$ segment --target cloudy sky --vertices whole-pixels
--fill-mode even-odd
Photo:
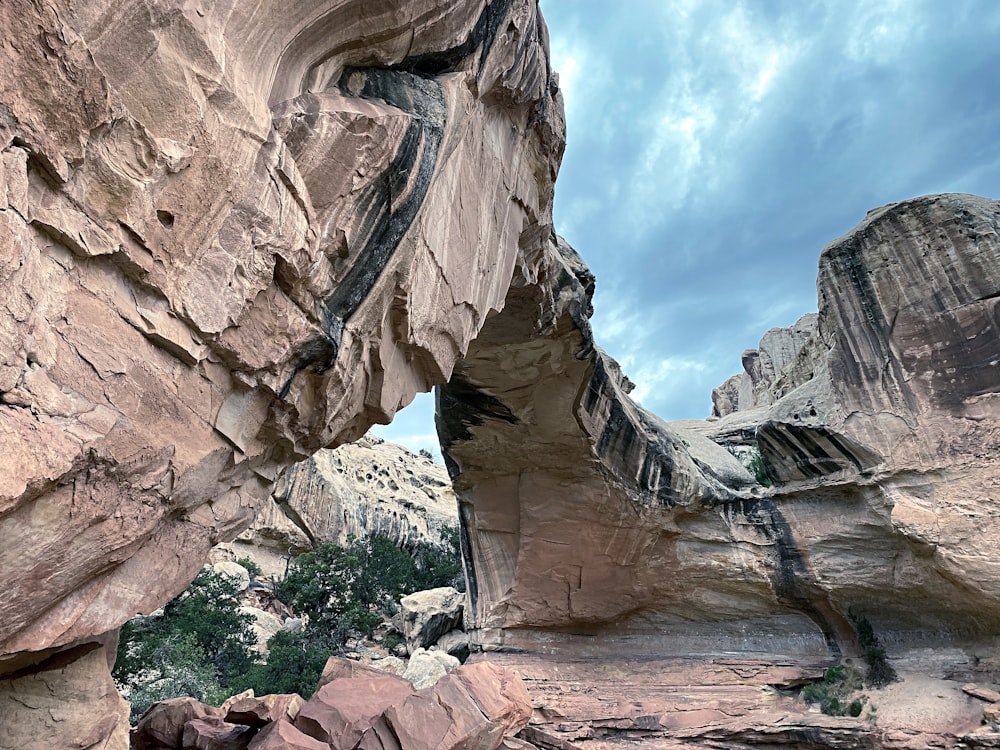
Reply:
[[[631,395],[665,419],[703,418],[711,412],[710,390],[740,369],[740,354],[772,326],[786,326],[816,307],[815,284],[818,256],[824,245],[855,226],[871,208],[922,194],[955,191],[1000,198],[1000,0],[541,0],[566,101],[568,144],[556,191],[555,224],[593,269],[598,280],[593,323],[598,344],[618,359],[638,389]],[[431,397],[422,397],[378,433],[412,447],[435,449]]]

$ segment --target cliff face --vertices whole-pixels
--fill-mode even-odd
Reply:
[[[968,643],[1000,633],[1000,572],[993,553],[1000,545],[994,522],[1000,476],[998,295],[1000,291],[1000,203],[968,196],[947,195],[918,199],[872,211],[859,227],[825,249],[820,262],[818,315],[788,331],[772,331],[746,361],[752,408],[711,422],[665,424],[631,402],[617,368],[595,347],[585,318],[589,277],[564,245],[536,287],[513,287],[504,312],[489,321],[440,397],[441,437],[460,497],[471,554],[474,612],[484,646],[657,654],[744,651],[813,658],[860,653],[849,611],[866,616],[899,653],[930,637]],[[775,487],[761,487],[722,447],[758,445]]]
[[[0,443],[0,561],[5,591],[0,603],[0,675],[37,669],[53,651],[89,647],[137,612],[150,612],[186,586],[215,543],[232,539],[250,524],[282,470],[319,449],[359,438],[374,421],[387,421],[419,391],[446,380],[491,310],[500,309],[516,265],[529,277],[541,261],[542,239],[551,233],[551,190],[563,146],[562,106],[548,65],[546,31],[533,0],[390,2],[87,2],[4,2],[0,15],[0,157]],[[0,685],[0,712],[27,711]]]
[[[534,0],[278,3],[14,0],[0,12],[0,249],[0,469],[0,747],[123,747],[123,705],[109,687],[106,658],[121,623],[170,599],[194,576],[213,544],[234,539],[266,505],[281,472],[320,449],[356,439],[433,385],[439,383],[439,432],[461,505],[475,637],[482,646],[577,657],[743,653],[784,660],[811,665],[860,651],[848,612],[865,614],[900,660],[931,636],[961,652],[970,670],[998,662],[984,645],[1000,630],[997,506],[1000,397],[1000,210],[996,201],[941,195],[881,208],[822,253],[816,326],[770,337],[744,362],[747,375],[710,423],[666,424],[629,400],[630,382],[594,343],[588,322],[594,280],[574,251],[551,233],[551,195],[564,140],[559,93],[548,64],[545,28]],[[726,448],[756,444],[775,486],[763,488]],[[663,727],[662,720],[622,705],[620,722]],[[292,473],[282,487],[312,481]]]
[[[344,544],[348,537],[380,534],[409,549],[421,542],[438,543],[442,526],[457,527],[457,502],[446,469],[431,460],[369,434],[354,443],[343,445],[334,450],[323,450],[306,460],[289,468],[276,483],[273,495],[258,514],[251,527],[238,537],[239,542],[272,549],[280,553],[308,551],[325,540]]]

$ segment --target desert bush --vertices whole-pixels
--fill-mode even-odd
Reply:
[[[113,677],[120,688],[132,701],[132,720],[136,719],[153,702],[169,697],[189,696],[208,703],[226,697],[230,685],[251,666],[249,647],[256,642],[250,625],[253,617],[239,612],[238,587],[235,581],[227,576],[204,569],[183,593],[164,606],[162,613],[131,620],[122,626]]]
[[[886,652],[867,618],[852,611],[848,614],[854,627],[867,664],[867,668],[865,681],[869,686],[876,687],[887,685],[898,679],[896,672],[888,661]]]

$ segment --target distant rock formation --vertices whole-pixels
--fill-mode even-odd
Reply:
[[[271,496],[249,529],[238,537],[239,543],[272,548],[282,553],[307,551],[325,540],[344,544],[349,536],[359,537],[375,533],[388,537],[401,546],[411,548],[420,542],[438,543],[443,526],[458,526],[457,501],[445,468],[431,460],[373,435],[367,435],[356,442],[330,450],[323,450],[306,460],[289,468],[279,479]]]
[[[745,372],[733,376],[712,392],[713,417],[725,416],[735,411],[770,405],[783,394],[772,391],[781,375],[781,387],[788,389],[808,380],[812,374],[809,366],[811,362],[810,352],[804,349],[813,339],[818,317],[814,312],[800,318],[793,326],[768,330],[761,340],[758,348],[744,351],[741,358]]]

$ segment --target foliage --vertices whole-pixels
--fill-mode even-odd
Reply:
[[[859,643],[862,649],[865,660],[868,666],[865,681],[869,686],[876,687],[887,685],[897,680],[897,675],[893,667],[889,664],[885,650],[866,617],[850,611],[849,616],[857,634]]]
[[[358,634],[370,637],[384,615],[394,614],[399,597],[419,590],[463,583],[458,529],[445,528],[441,545],[420,544],[408,554],[382,535],[350,540],[344,548],[328,542],[292,561],[287,578],[276,586],[279,598],[309,622],[304,633],[280,631],[269,640],[266,661],[255,661],[249,647],[255,644],[251,616],[240,612],[235,580],[207,570],[199,574],[186,591],[164,606],[162,614],[132,620],[122,627],[114,678],[132,702],[133,723],[156,700],[187,695],[211,704],[250,687],[258,694],[297,692],[306,697],[313,692],[329,655],[342,651],[348,638]],[[237,562],[250,570],[245,558]]]
[[[429,450],[425,448],[421,448],[418,452],[419,455],[429,460],[433,461],[434,459],[433,454]]]
[[[248,571],[249,576],[252,579],[260,576],[262,572],[261,568],[255,561],[248,557],[241,557],[236,560],[236,563]]]
[[[805,703],[819,703],[822,713],[835,716],[849,715],[853,717],[860,716],[867,699],[863,696],[848,702],[850,694],[862,688],[862,674],[857,670],[841,665],[826,669],[822,681],[805,686],[800,694]]]
[[[303,554],[292,561],[288,575],[277,587],[277,596],[296,612],[309,618],[309,631],[333,648],[341,647],[352,632],[370,635],[383,616],[392,614],[400,597],[413,592],[461,582],[461,560],[457,553],[458,530],[447,528],[445,548],[422,543],[411,553],[399,549],[386,537],[377,535],[361,538],[351,538],[344,548],[332,543],[321,544],[315,551]]]
[[[252,688],[257,695],[277,693],[297,693],[304,696],[310,696],[315,689],[331,651],[324,640],[312,637],[306,632],[295,633],[286,631],[279,631],[267,641],[269,652],[265,662],[252,664],[246,673],[236,678],[230,689],[234,694]]]
[[[251,627],[252,617],[239,611],[238,586],[232,578],[209,571],[201,571],[186,591],[164,606],[162,614],[131,620],[121,628],[117,658],[113,674],[118,685],[131,699],[134,720],[152,703],[163,698],[187,695],[208,702],[224,697],[231,682],[249,668],[251,662],[248,649],[256,641]]]
[[[767,466],[760,451],[758,446],[754,445],[748,452],[744,461],[744,466],[760,485],[767,487],[772,486],[772,481],[768,473]]]

